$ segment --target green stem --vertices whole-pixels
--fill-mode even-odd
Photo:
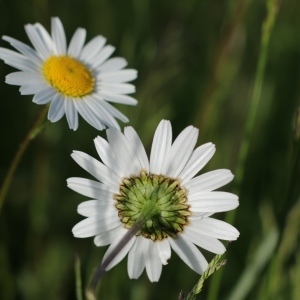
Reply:
[[[44,118],[48,109],[48,106],[44,106],[37,118],[29,130],[24,139],[20,145],[18,150],[15,155],[9,167],[8,171],[6,175],[3,183],[0,190],[0,212],[3,205],[8,191],[11,184],[12,179],[16,169],[22,157],[30,142],[40,133],[44,126],[43,125]]]
[[[269,43],[278,10],[278,0],[267,0],[267,15],[262,27],[262,32],[260,49],[253,90],[250,102],[249,112],[247,117],[244,136],[239,154],[236,172],[235,173],[235,185],[234,192],[240,195],[241,184],[243,180],[245,171],[245,165],[249,152],[251,137],[253,133],[256,116],[262,89],[268,52]],[[216,300],[218,297],[218,292],[221,280],[222,270],[213,278],[210,288],[209,294],[207,300]],[[233,223],[236,215],[236,211],[231,211],[226,216],[225,220],[229,223]]]
[[[98,267],[95,271],[92,278],[88,288],[86,292],[86,296],[88,300],[96,300],[96,290],[98,283],[100,279],[104,274],[105,270],[117,255],[122,249],[142,227],[145,221],[146,220],[141,220],[143,221],[136,221],[136,222],[128,231],[110,254]]]
[[[78,256],[76,256],[75,261],[75,273],[76,291],[76,300],[82,300],[82,288],[81,271],[81,267],[80,260]]]

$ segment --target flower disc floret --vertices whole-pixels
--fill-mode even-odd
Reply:
[[[94,78],[91,71],[82,63],[71,57],[65,56],[52,56],[45,61],[43,68],[43,73],[47,81],[57,90],[61,93],[66,96],[77,97],[82,97],[89,94],[93,92],[95,79]]]
[[[141,221],[143,225],[137,236],[141,235],[154,241],[158,240],[162,240],[168,237],[176,238],[179,232],[183,231],[184,226],[188,224],[188,216],[190,216],[189,206],[187,203],[187,194],[185,189],[181,187],[179,181],[162,175],[153,175],[142,171],[139,176],[133,176],[125,178],[120,186],[120,193],[114,196],[117,201],[116,208],[119,210],[118,215],[124,225],[125,228],[129,228],[138,221]]]

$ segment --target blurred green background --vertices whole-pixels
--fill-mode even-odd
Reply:
[[[0,34],[11,36],[29,44],[23,25],[38,22],[50,30],[50,16],[58,16],[63,21],[68,41],[77,27],[87,28],[87,40],[99,34],[106,36],[109,44],[116,46],[115,55],[127,58],[130,67],[139,70],[138,79],[134,81],[137,91],[134,96],[139,102],[136,107],[117,106],[130,120],[130,125],[134,126],[149,152],[154,131],[161,118],[172,120],[174,137],[190,123],[200,129],[198,145],[210,141],[216,144],[217,152],[204,171],[222,168],[231,169],[233,173],[239,172],[240,176],[221,190],[238,193],[241,204],[234,215],[217,214],[220,219],[231,218],[242,236],[231,244],[226,254],[228,264],[208,280],[198,299],[216,300],[265,299],[300,299],[300,253],[299,249],[300,209],[300,158],[299,151],[300,118],[297,114],[300,104],[300,4],[298,0],[278,1],[278,10],[267,53],[264,77],[252,134],[245,134],[245,128],[253,103],[253,90],[261,48],[262,25],[267,16],[267,1],[235,1],[97,0],[30,0],[0,0]],[[72,150],[79,150],[97,157],[92,140],[98,135],[104,136],[81,119],[79,129],[75,132],[69,130],[64,117],[58,123],[48,124],[42,134],[30,144],[13,179],[12,185],[0,215],[0,299],[76,299],[74,267],[75,257],[80,257],[83,287],[87,285],[93,270],[100,262],[107,247],[95,248],[92,239],[74,239],[70,229],[83,218],[76,213],[77,205],[87,199],[65,187],[68,177],[90,177],[70,157]],[[186,266],[173,252],[169,264],[164,266],[160,282],[150,283],[145,273],[137,280],[129,280],[127,273],[127,258],[105,275],[99,286],[99,299],[119,300],[177,299],[181,289],[187,295],[200,277]],[[17,87],[4,84],[5,76],[15,70],[0,61],[1,116],[0,121],[1,156],[0,175],[2,181],[15,152],[41,108],[31,102],[33,96],[20,96]],[[240,165],[241,147],[249,140],[250,144],[246,159]],[[208,261],[214,256],[210,253],[204,253]],[[6,42],[1,41],[0,46],[10,48]]]

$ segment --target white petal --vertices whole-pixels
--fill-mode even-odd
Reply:
[[[153,174],[161,174],[163,169],[163,165],[165,161],[171,147],[172,137],[172,130],[170,121],[162,120],[159,124],[155,132],[152,144],[150,159],[150,172]]]
[[[236,228],[226,222],[211,218],[203,218],[205,219],[197,220],[190,220],[190,226],[197,229],[198,233],[200,234],[224,240],[228,240],[232,241],[237,239],[239,235],[239,233]]]
[[[224,192],[205,192],[199,191],[201,192],[196,192],[188,196],[189,202],[191,206],[191,212],[223,212],[228,211],[234,209],[239,205],[238,198],[235,194]]]
[[[221,243],[218,239],[207,236],[202,235],[198,233],[197,228],[194,228],[190,226],[186,226],[183,233],[185,236],[187,238],[193,243],[206,250],[216,254],[223,254],[226,250],[225,246]]]
[[[38,55],[36,51],[27,45],[17,40],[7,36],[3,36],[2,39],[8,42],[15,48],[25,56],[29,58],[32,62],[34,64],[38,67],[39,66],[42,64],[42,61]]]
[[[32,101],[35,103],[40,105],[48,103],[52,100],[57,93],[54,88],[50,86],[47,86],[35,94]]]
[[[119,165],[123,171],[127,176],[132,175],[138,175],[142,167],[136,155],[134,147],[129,143],[127,138],[118,130],[114,128],[110,128],[106,130],[108,141],[114,153]]]
[[[100,35],[99,35],[95,37],[85,45],[80,56],[80,60],[82,60],[86,62],[91,62],[95,57],[101,50],[106,42],[106,38]]]
[[[77,130],[78,126],[78,114],[74,104],[74,101],[77,101],[79,100],[73,100],[69,97],[65,99],[64,107],[66,116],[69,126],[69,128],[74,130],[75,131]]]
[[[45,83],[42,77],[36,72],[25,72],[21,71],[19,72],[13,72],[6,76],[6,83],[13,85],[20,85],[18,86],[27,85],[35,85],[38,81],[39,85],[41,82],[45,87]]]
[[[98,70],[102,72],[112,71],[116,71],[125,68],[127,65],[127,61],[123,58],[119,57],[115,57],[108,60],[100,66]]]
[[[115,50],[115,47],[111,46],[112,45],[107,45],[102,49],[100,53],[98,53],[96,57],[93,59],[92,66],[95,69],[97,69],[97,73],[98,72],[101,66],[101,64],[107,60]],[[102,72],[101,70],[100,72]]]
[[[117,118],[123,122],[127,123],[130,120],[127,117],[114,107],[110,104],[105,101],[102,100],[101,103],[102,107],[104,107],[109,114],[114,117]]]
[[[92,175],[97,179],[107,185],[108,185],[113,188],[119,188],[119,184],[121,181],[120,177],[116,175],[113,171],[106,166],[90,156],[82,152],[77,151],[73,151],[71,155],[74,160],[84,169]]]
[[[135,279],[139,278],[143,271],[145,267],[145,258],[148,254],[147,249],[148,251],[148,245],[145,238],[141,237],[137,237],[135,242],[128,254],[128,261],[127,265],[128,269],[128,274],[130,279]]]
[[[91,237],[113,229],[120,225],[121,222],[117,215],[117,213],[109,211],[106,211],[105,214],[97,215],[84,219],[73,227],[72,231],[75,237],[82,238]]]
[[[230,182],[233,178],[234,177],[230,170],[222,169],[218,169],[220,170],[216,170],[203,174],[192,179],[185,184],[185,187],[189,190],[189,194],[190,196],[193,192],[200,191],[211,191],[223,186]]]
[[[42,36],[41,35],[39,27],[37,25],[33,25],[30,24],[26,25],[25,26],[25,30],[32,44],[37,51],[41,59],[45,60],[46,58],[50,56],[53,49],[49,49]],[[43,26],[41,25],[39,24],[39,26]]]
[[[147,255],[145,255],[145,262],[146,270],[148,277],[151,282],[158,282],[159,279],[161,274],[162,268],[162,263],[158,254],[158,252],[154,242],[152,240],[148,239],[147,238],[148,248]]]
[[[162,241],[158,241],[155,243],[157,248],[158,254],[160,258],[162,264],[164,265],[168,264],[168,260],[170,259],[171,255],[171,248],[168,239],[163,239]]]
[[[106,100],[110,102],[119,103],[129,105],[135,105],[137,104],[137,100],[130,96],[126,95],[122,95],[118,94],[110,93],[104,91],[100,91],[98,94]]]
[[[97,199],[102,201],[109,202],[113,201],[113,194],[117,193],[118,189],[117,188],[113,188],[102,183],[87,179],[83,178],[76,178],[75,177],[67,179],[67,186],[71,189],[85,196]]]
[[[112,72],[110,72],[100,73],[98,77],[96,78],[98,79],[105,83],[122,83],[134,80],[137,76],[137,71],[132,69],[127,69],[118,71]]]
[[[202,254],[193,243],[186,239],[181,235],[176,239],[169,238],[170,245],[180,258],[193,270],[199,274],[202,274],[205,270],[207,268],[208,264],[206,260]]]
[[[55,17],[51,19],[51,33],[53,41],[56,47],[56,54],[59,55],[65,55],[66,53],[66,39],[64,29],[62,24],[59,18]]]
[[[207,143],[207,144],[202,145],[193,151],[193,152],[188,162],[178,177],[182,179],[182,185],[183,185],[187,182],[193,177],[202,169],[215,153],[215,147],[216,146],[211,143]]]
[[[85,41],[86,35],[86,30],[82,28],[78,28],[73,35],[68,48],[68,55],[69,55],[76,58],[79,57],[79,56],[81,52]]]
[[[99,90],[110,93],[119,94],[130,94],[135,92],[135,86],[131,84],[125,83],[116,84],[112,83],[100,83],[99,86]]]
[[[122,260],[130,250],[132,247],[136,239],[136,236],[133,236],[119,252],[109,265],[108,265],[106,269],[107,271],[112,268]],[[102,262],[104,262],[107,257],[109,256],[119,243],[127,232],[129,231],[123,228],[121,229],[122,233],[115,239],[106,252],[103,258]]]
[[[5,63],[17,69],[24,71],[37,71],[37,66],[31,62],[32,61],[23,55],[11,50],[3,48],[0,48],[0,59],[4,60]]]
[[[99,235],[95,236],[94,241],[95,245],[99,247],[101,246],[105,246],[111,244],[116,238],[122,234],[122,225],[121,225],[114,228],[109,231],[106,231]]]
[[[51,122],[55,122],[61,119],[63,116],[65,112],[64,109],[64,99],[58,92],[53,99],[50,106],[48,113],[48,118]]]
[[[199,130],[191,126],[189,126],[182,131],[173,143],[165,162],[164,167],[163,173],[168,176],[176,178],[182,170],[186,164],[190,157],[196,144],[198,136],[198,132]]]
[[[107,104],[103,99],[97,98],[90,96],[88,96],[86,97],[88,101],[86,101],[90,108],[96,112],[97,112],[97,116],[105,126],[113,128],[116,128],[120,130],[120,126],[119,125],[110,112],[106,107],[106,103]]]
[[[50,35],[46,29],[39,23],[37,23],[33,25],[40,38],[45,46],[46,50],[47,57],[44,58],[46,58],[51,55],[53,55],[55,51],[55,47],[52,39]]]
[[[44,82],[40,80],[37,80],[31,83],[25,84],[24,84],[20,87],[19,92],[20,90],[21,95],[31,95],[36,93],[43,89],[45,87],[45,83]]]
[[[98,115],[99,115],[97,111],[92,109],[91,108],[89,104],[89,99],[83,98],[85,99],[81,99],[74,101],[76,108],[80,115],[92,126],[99,130],[103,130],[105,127],[105,126]]]
[[[113,206],[114,202],[111,198],[111,202],[98,200],[91,200],[83,202],[79,205],[77,210],[78,214],[79,214],[86,217],[90,217],[98,214],[100,215],[108,213],[117,215],[118,213],[117,209]]]
[[[124,132],[125,137],[126,137],[129,142],[129,143],[135,151],[136,156],[139,160],[141,168],[142,169],[148,172],[149,172],[149,161],[144,147],[138,135],[134,129],[134,128],[130,126],[131,127],[125,127]]]
[[[103,138],[99,136],[98,137],[94,139],[94,141],[96,148],[97,152],[103,163],[115,172],[120,178],[126,176],[126,174],[121,168],[119,165],[118,160],[109,143]]]

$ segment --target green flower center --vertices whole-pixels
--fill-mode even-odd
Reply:
[[[124,223],[124,227],[128,229],[137,222],[141,222],[142,226],[136,235],[141,235],[152,240],[162,240],[170,236],[175,239],[180,231],[182,233],[184,226],[188,225],[188,218],[191,214],[187,202],[187,192],[180,184],[179,180],[170,178],[162,175],[149,174],[143,171],[137,176],[133,176],[125,178],[120,185],[119,194],[116,194],[114,198],[117,201],[116,206],[120,220]]]

